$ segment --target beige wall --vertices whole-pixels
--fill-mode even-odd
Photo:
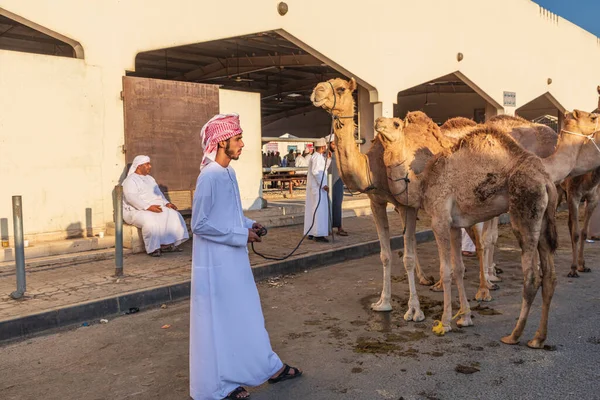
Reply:
[[[498,104],[502,104],[504,91],[516,91],[518,108],[548,91],[565,109],[594,109],[597,104],[596,86],[600,83],[600,40],[570,23],[546,12],[533,2],[526,0],[483,1],[479,0],[425,0],[408,2],[388,1],[384,3],[310,0],[288,0],[289,13],[282,17],[277,12],[277,0],[231,0],[226,3],[189,0],[174,0],[166,4],[158,0],[140,0],[89,2],[78,0],[0,0],[1,7],[79,42],[85,51],[85,60],[60,59],[1,51],[0,56],[0,132],[3,179],[13,171],[13,176],[4,181],[0,201],[0,217],[10,216],[10,195],[20,191],[25,197],[25,210],[47,210],[25,218],[26,230],[51,231],[82,220],[85,208],[92,207],[95,225],[112,219],[111,190],[124,168],[123,143],[123,106],[119,96],[125,71],[134,69],[136,56],[139,52],[201,42],[270,30],[279,30],[347,75],[355,76],[368,87],[373,116],[392,115],[398,92],[435,78],[459,71]],[[246,204],[255,204],[252,199],[261,194],[257,183],[252,185],[244,181],[242,195]],[[252,129],[260,130],[258,103],[254,102],[255,117],[244,112],[242,119],[255,118]],[[464,60],[457,62],[457,52],[464,53]],[[224,95],[224,108],[228,108],[228,96]],[[360,30],[348,21],[359,21]],[[227,15],[227,23],[217,16]],[[244,156],[250,154],[250,144]]]
[[[99,68],[85,65],[82,60],[5,51],[0,50],[0,169],[1,173],[0,218],[7,218],[12,233],[12,195],[21,195],[23,199],[24,231],[29,234],[36,233],[63,233],[67,229],[73,231],[86,228],[86,208],[91,208],[93,227],[103,227],[108,219],[112,218],[112,209],[106,207],[110,199],[111,187],[104,184],[103,175],[103,165],[107,157],[104,151],[104,109],[102,77]]]
[[[405,96],[400,98],[398,103],[395,108],[394,115],[404,119],[407,112],[420,110],[424,112],[429,116],[437,123],[443,123],[448,119],[457,116],[461,116],[473,119],[475,109],[486,109],[486,101],[475,93],[469,93],[443,94],[431,93],[427,95],[427,101],[430,105],[425,105],[426,94]]]
[[[260,93],[255,93],[225,90],[221,89],[219,92],[219,105],[221,113],[238,113],[240,116],[240,121],[243,133],[244,148],[239,160],[232,162],[232,166],[236,172],[237,178],[239,184],[242,206],[245,209],[261,209],[262,186],[261,183],[262,175],[261,136]]]

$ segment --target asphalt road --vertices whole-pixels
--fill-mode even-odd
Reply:
[[[305,372],[301,379],[250,389],[254,400],[306,399],[600,399],[600,306],[599,277],[600,243],[588,244],[587,259],[593,272],[576,279],[565,278],[571,258],[567,247],[565,221],[562,217],[560,232],[562,243],[556,258],[559,282],[552,306],[546,350],[533,350],[524,346],[538,328],[541,293],[537,297],[521,344],[514,346],[503,345],[498,339],[512,330],[520,308],[521,276],[519,258],[512,235],[503,226],[497,257],[504,272],[500,290],[492,293],[496,300],[482,305],[491,309],[474,312],[474,327],[453,330],[442,338],[431,333],[432,316],[440,313],[441,295],[418,286],[426,317],[423,323],[407,323],[402,319],[408,292],[400,260],[395,257],[393,290],[395,310],[389,313],[376,313],[369,310],[369,304],[377,299],[381,284],[381,269],[378,255],[259,284],[267,326],[274,348],[285,362],[301,367]],[[94,324],[4,345],[0,349],[0,398],[7,400],[46,399],[188,399],[188,354],[189,302],[181,302],[167,307],[116,318],[105,324]],[[429,273],[437,276],[437,253],[434,242],[419,245],[420,257]],[[475,297],[477,272],[474,259],[467,259],[468,296]]]

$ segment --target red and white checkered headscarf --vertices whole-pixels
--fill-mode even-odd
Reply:
[[[201,169],[211,162],[215,160],[218,148],[218,143],[229,139],[242,133],[243,131],[240,126],[239,115],[235,113],[230,114],[219,114],[210,119],[203,127],[200,134],[203,150],[203,157],[200,168]]]

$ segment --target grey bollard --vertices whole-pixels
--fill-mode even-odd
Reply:
[[[23,297],[26,291],[25,257],[24,256],[23,226],[22,215],[22,200],[21,196],[12,196],[13,215],[14,235],[15,251],[16,273],[16,278],[17,290],[10,295],[14,299],[18,299]]]
[[[115,276],[123,276],[123,188],[120,184],[115,187],[115,202],[114,206],[115,212],[114,211],[115,223]]]

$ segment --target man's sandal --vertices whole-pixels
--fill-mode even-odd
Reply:
[[[149,256],[154,257],[160,257],[161,255],[161,251],[162,250],[158,249],[153,252],[148,254]]]
[[[170,253],[175,252],[182,252],[183,250],[178,246],[172,245],[170,245],[166,247],[162,249],[161,248],[162,252]]]
[[[223,400],[231,399],[235,399],[239,400],[240,399],[249,399],[250,395],[248,391],[244,388],[240,386],[233,391],[225,398]],[[242,395],[247,394],[246,397]]]
[[[268,382],[270,384],[274,384],[283,381],[296,378],[302,375],[302,373],[298,368],[292,367],[286,364],[284,364],[285,368],[284,369],[277,377],[269,379]],[[293,374],[290,374],[290,370],[293,370]]]

